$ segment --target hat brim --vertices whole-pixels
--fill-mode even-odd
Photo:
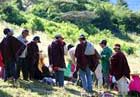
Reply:
[[[112,49],[119,49],[121,48],[116,46]]]
[[[42,43],[40,42],[42,41],[38,40],[39,43]]]

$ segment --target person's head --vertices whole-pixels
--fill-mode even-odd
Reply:
[[[39,36],[35,36],[33,39],[33,41],[37,43],[41,43],[40,38]]]
[[[102,48],[106,47],[107,43],[107,41],[105,40],[103,40],[99,43]]]
[[[6,28],[3,30],[4,35],[8,36],[12,36],[14,34],[12,29]]]
[[[61,42],[63,42],[64,39],[61,34],[57,34],[56,36],[55,34],[55,39]]]
[[[22,31],[22,35],[25,39],[29,34],[29,30],[25,29]]]
[[[67,47],[67,50],[69,50],[75,46],[71,44],[70,43]]]
[[[115,52],[119,52],[121,49],[121,45],[119,44],[115,44],[113,49],[114,49]]]
[[[79,40],[81,44],[83,41],[86,41],[86,38],[84,34],[82,34],[79,36]]]

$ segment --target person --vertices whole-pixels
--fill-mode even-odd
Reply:
[[[12,78],[14,82],[17,80],[17,74],[16,65],[17,57],[21,55],[21,53],[23,50],[23,48],[25,48],[24,44],[20,42],[17,38],[16,38],[12,35],[14,34],[12,30],[8,28],[5,28],[3,32],[4,32],[5,36],[0,44],[1,54],[2,52],[3,61],[5,65],[4,68],[5,66],[5,74],[4,81],[6,81],[11,78]]]
[[[75,56],[77,60],[77,68],[79,68],[79,72],[80,78],[82,82],[82,85],[85,91],[88,92],[92,92],[92,83],[93,79],[92,77],[92,73],[89,67],[89,64],[90,66],[93,62],[92,58],[93,60],[93,58],[92,54],[95,53],[91,50],[93,50],[93,46],[90,44],[88,44],[89,42],[86,41],[86,39],[85,35],[81,34],[79,38],[80,43],[77,45],[75,53]],[[92,48],[89,48],[87,47],[87,43],[88,45],[90,47]],[[86,50],[86,46],[87,48],[89,50]]]
[[[111,66],[110,72],[112,76],[113,76],[116,81],[117,85],[120,95],[125,96],[123,95],[127,95],[128,89],[128,79],[130,79],[130,70],[126,57],[122,51],[121,50],[121,45],[119,44],[115,44],[114,49],[115,53],[112,55],[110,60]]]
[[[76,57],[75,59],[75,53],[76,47],[75,47],[71,44],[70,43],[67,47],[69,58],[70,56],[70,62],[68,62],[72,64],[71,65],[72,77],[73,79],[71,80],[76,81],[77,77],[78,79],[78,73],[77,75],[78,71],[76,69],[76,59],[75,61]]]
[[[140,97],[140,73],[139,73],[136,71],[134,71],[131,75],[132,78],[131,78],[129,86],[129,90],[128,95],[134,97]]]
[[[28,73],[27,69],[28,71],[28,66],[26,58],[27,52],[27,42],[28,44],[27,36],[29,35],[29,31],[26,29],[23,30],[21,35],[16,38],[23,43],[26,47],[20,56],[19,56],[17,64],[17,75],[19,79],[20,75],[20,70],[22,70],[23,78],[24,80],[28,80]]]
[[[32,41],[28,44],[27,45],[27,58],[26,56],[28,67],[29,65],[28,71],[29,69],[28,73],[29,71],[29,76],[30,80],[38,80],[40,77],[38,73],[39,73],[38,65],[39,63],[39,48],[37,44],[40,43],[40,37],[39,36],[35,36]]]
[[[50,55],[49,56],[52,67],[55,74],[56,85],[60,87],[63,87],[64,85],[64,69],[66,68],[65,64],[65,60],[64,57],[65,53],[64,48],[66,44],[65,45],[64,38],[60,35],[62,34],[59,34],[55,36],[55,40],[51,43],[50,47],[52,48],[48,50],[52,52],[48,52]]]
[[[103,81],[104,87],[109,88],[110,84],[109,83],[110,78],[109,77],[110,63],[109,61],[112,54],[112,50],[107,46],[107,41],[105,40],[103,40],[99,43],[102,49],[103,49],[101,53],[101,61],[102,67]]]
[[[0,52],[0,78],[4,78],[4,66],[3,59],[1,51]]]
[[[45,77],[52,77],[51,73],[50,73],[49,69],[46,65],[45,60],[46,56],[44,52],[42,50],[40,51],[39,52],[39,62],[38,66],[39,72],[38,74],[40,74],[40,78],[38,79],[43,79]]]
[[[95,53],[93,57],[94,61],[94,65],[95,63],[96,65],[95,64],[96,68],[93,68],[93,73],[94,71],[97,81],[96,79],[97,85],[97,87],[98,89],[102,87],[103,83],[103,78],[102,69],[102,65],[100,63],[101,56],[100,55],[96,49],[95,48]]]

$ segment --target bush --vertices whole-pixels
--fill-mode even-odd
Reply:
[[[35,17],[37,16],[31,15],[32,16],[28,15],[31,17],[25,17],[29,20],[28,21],[26,24],[22,25],[23,27],[27,29],[31,29],[33,32],[36,31],[45,31],[44,22],[43,23],[42,19]]]
[[[122,50],[124,51],[129,55],[134,54],[135,50],[135,48],[127,45],[125,44],[123,45],[122,46]]]
[[[32,24],[32,29],[34,30],[41,31],[45,31],[44,25],[42,21],[40,19],[36,18],[34,18]]]
[[[4,8],[3,11],[2,19],[3,19],[7,22],[14,24],[19,25],[23,24],[27,22],[26,18],[23,16],[25,15],[23,15],[15,8],[11,6],[8,6]]]

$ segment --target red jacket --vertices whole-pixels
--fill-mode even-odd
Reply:
[[[4,38],[0,44],[0,49],[2,54],[3,60],[5,65],[10,62],[15,62],[18,56],[19,54],[20,56],[19,52],[25,45],[19,41],[19,40],[12,36],[8,36]]]
[[[112,75],[116,76],[115,77],[117,81],[118,80],[123,76],[125,76],[130,79],[130,69],[126,58],[124,54],[120,51],[121,52],[118,52],[112,55],[111,60],[111,70],[110,70]]]
[[[83,70],[87,67],[88,63],[88,61],[84,53],[85,53],[86,43],[81,43],[77,45],[75,53],[75,57],[77,58],[77,68],[79,68]]]
[[[57,68],[58,67],[63,68],[67,67],[65,65],[64,52],[64,50],[65,42],[61,42],[56,40],[52,42],[51,47],[51,55],[49,56],[51,59],[51,64],[53,64],[53,67]]]

